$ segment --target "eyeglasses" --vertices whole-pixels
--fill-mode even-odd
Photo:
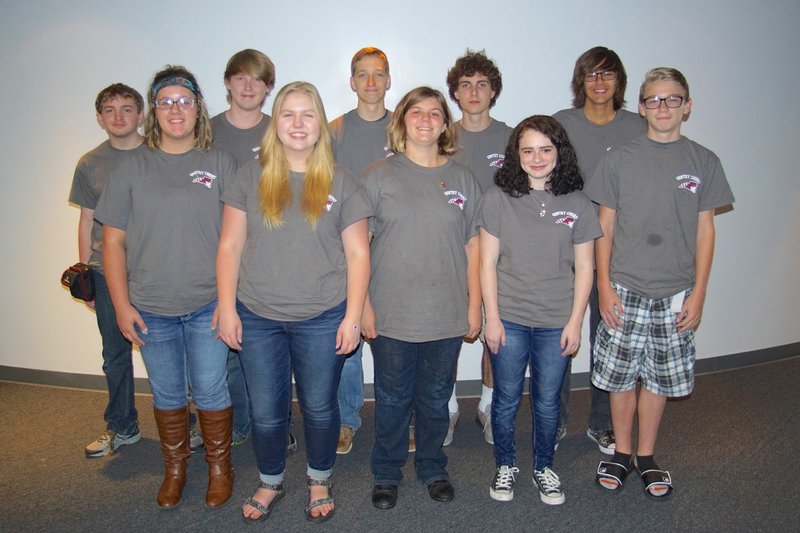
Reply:
[[[586,82],[594,82],[599,76],[605,81],[611,81],[617,79],[617,72],[609,70],[603,71],[595,71],[588,73],[583,77]]]
[[[183,111],[194,108],[197,102],[195,98],[181,97],[175,99],[166,97],[154,100],[154,104],[156,108],[169,110],[173,108],[174,105],[177,105],[178,109]]]
[[[644,98],[641,101],[645,108],[651,110],[660,108],[662,103],[663,102],[667,108],[677,108],[681,106],[685,99],[683,96],[670,95],[665,97],[655,96]]]

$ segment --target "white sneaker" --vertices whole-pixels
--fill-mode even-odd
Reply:
[[[491,422],[491,404],[488,404],[484,411],[478,409],[477,413],[477,417],[478,423],[482,426],[484,435],[486,442],[492,445],[494,444],[493,437]]]
[[[453,442],[454,438],[454,432],[459,416],[459,412],[454,413],[449,413],[449,425],[447,434],[445,439],[442,446],[449,446]]]
[[[541,499],[545,504],[552,505],[559,505],[564,503],[565,499],[565,495],[561,489],[560,480],[557,474],[549,467],[545,467],[543,471],[534,470],[533,480],[539,490]]]
[[[101,457],[113,454],[115,450],[124,445],[134,444],[142,438],[138,426],[133,434],[127,435],[118,434],[110,430],[106,430],[96,439],[85,447],[85,456],[88,458],[94,458]]]
[[[497,470],[489,492],[491,498],[498,501],[509,501],[513,500],[513,488],[515,480],[515,473],[519,472],[519,468],[506,465],[501,465]]]

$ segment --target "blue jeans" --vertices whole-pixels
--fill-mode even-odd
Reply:
[[[341,419],[341,424],[346,425],[356,430],[360,428],[362,423],[360,413],[364,403],[362,355],[363,349],[363,341],[354,352],[346,357],[342,371],[338,392],[338,400]]]
[[[413,410],[415,418],[415,434],[416,448],[414,463],[418,480],[427,485],[434,481],[449,478],[446,468],[448,460],[442,446],[448,430],[449,420],[448,402],[453,389],[457,361],[463,339],[459,337],[416,343],[379,336],[371,341],[375,372],[375,442],[372,455],[372,467],[375,485],[386,484],[399,485],[403,476],[401,470],[408,456],[408,425]]]
[[[132,346],[123,336],[119,329],[105,278],[96,270],[92,270],[95,287],[95,307],[97,323],[102,339],[103,371],[106,377],[109,396],[103,419],[107,422],[107,429],[123,435],[130,435],[138,430],[137,420],[138,414],[135,407],[132,356]]]
[[[498,354],[491,354],[494,382],[491,423],[493,432],[496,465],[515,465],[515,425],[523,391],[526,367],[530,364],[530,389],[534,430],[532,436],[534,455],[534,469],[541,470],[552,465],[559,419],[560,389],[570,359],[561,355],[560,339],[564,328],[547,328],[529,327],[502,320],[506,335],[506,346],[499,346]]]
[[[233,408],[233,418],[232,437],[234,441],[242,440],[250,436],[251,430],[249,396],[243,373],[239,352],[230,349],[228,356],[227,363],[227,383],[231,399],[231,403]]]
[[[298,398],[302,407],[309,476],[319,479],[330,477],[335,460],[340,421],[337,397],[338,385],[344,358],[335,354],[336,334],[345,314],[346,303],[344,302],[313,318],[300,321],[276,321],[256,315],[241,302],[237,302],[237,310],[242,323],[242,339],[240,357],[251,401],[253,446],[262,480],[267,483],[278,483],[283,480],[288,432],[287,414],[291,397],[291,376],[294,371]]]
[[[216,337],[216,332],[211,328],[212,316],[217,305],[215,301],[193,312],[178,316],[167,316],[138,310],[148,329],[147,333],[137,330],[144,343],[140,348],[148,372],[155,408],[166,410],[177,409],[188,405],[187,384],[191,389],[193,398],[198,410],[223,410],[231,405],[226,379],[226,363],[228,355],[228,347]]]

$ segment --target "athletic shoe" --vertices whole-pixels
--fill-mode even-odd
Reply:
[[[124,445],[134,444],[142,438],[140,432],[137,426],[134,433],[128,435],[118,434],[110,430],[106,430],[96,439],[85,447],[85,456],[88,458],[94,458],[101,457],[113,454],[115,450]]]
[[[489,492],[491,498],[498,501],[509,501],[513,500],[513,488],[515,480],[515,473],[519,472],[519,468],[506,465],[501,465],[497,470]]]
[[[341,424],[340,429],[336,453],[341,455],[348,454],[352,450],[353,444],[353,438],[356,431],[355,429],[347,425]]]
[[[605,454],[610,455],[614,455],[616,446],[613,430],[605,430],[595,431],[589,428],[586,433],[589,438],[597,444],[600,451]]]
[[[232,437],[232,441],[231,443],[232,447],[235,447],[240,445],[243,444],[249,440],[251,435],[249,434],[247,435],[241,436],[235,435]]]
[[[541,499],[545,504],[552,505],[559,505],[564,503],[565,499],[564,493],[561,489],[560,480],[557,474],[549,467],[545,467],[543,471],[534,470],[533,481],[539,490]]]
[[[486,442],[493,445],[494,443],[493,439],[493,435],[491,423],[491,404],[488,404],[484,410],[478,409],[477,413],[477,417],[478,423],[482,426],[484,435]]]
[[[408,449],[409,453],[413,453],[416,451],[415,436],[415,428],[413,425],[409,425],[409,447]]]
[[[190,452],[193,453],[204,447],[203,437],[197,429],[196,423],[190,425],[189,431],[190,443]]]
[[[449,446],[453,442],[454,436],[454,432],[459,416],[459,412],[454,413],[449,413],[449,422],[448,431],[445,439],[442,446]]]
[[[287,457],[297,451],[298,447],[298,443],[296,437],[289,431],[287,439]]]
[[[556,442],[554,447],[554,451],[558,449],[559,443],[566,435],[567,430],[566,426],[559,426],[557,430],[556,438]]]

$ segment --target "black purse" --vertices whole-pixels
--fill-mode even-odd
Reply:
[[[61,277],[61,284],[69,288],[71,295],[76,298],[85,301],[93,301],[95,297],[95,288],[93,279],[91,266],[81,263],[76,263],[65,270]]]

